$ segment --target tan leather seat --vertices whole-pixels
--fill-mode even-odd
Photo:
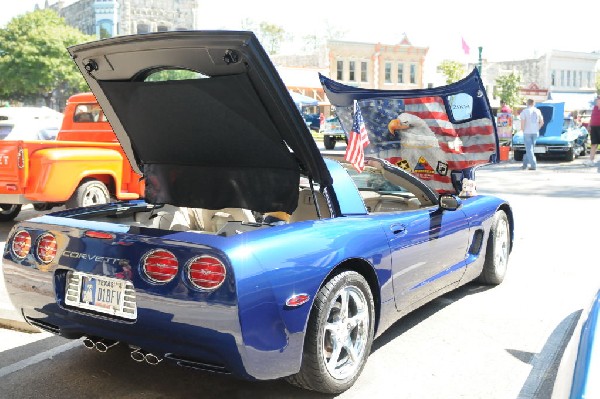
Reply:
[[[202,208],[201,215],[204,231],[211,232],[218,232],[227,222],[232,221],[250,222],[253,223],[256,221],[251,211],[243,208],[226,208],[217,210],[203,209]]]
[[[177,207],[166,203],[163,207],[153,212],[141,212],[136,214],[134,218],[136,222],[137,222],[144,226],[154,228],[177,231],[186,231],[190,229],[190,224],[191,224],[187,208],[183,207]]]
[[[315,207],[313,194],[309,188],[300,189],[298,206],[292,214],[290,218],[290,223],[308,220],[318,220],[317,212]],[[322,218],[330,218],[331,214],[325,198],[321,192],[315,191]]]

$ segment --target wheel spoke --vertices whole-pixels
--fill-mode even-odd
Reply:
[[[337,340],[338,339],[333,339],[332,341],[333,345],[333,349],[330,357],[327,363],[328,363],[328,367],[330,371],[334,371],[337,368],[339,360],[340,355],[343,347]]]
[[[360,309],[357,313],[357,314],[352,317],[348,319],[348,321],[351,325],[353,329],[357,327],[358,326],[367,324],[368,318],[368,312],[365,311],[365,309]]]
[[[340,294],[341,303],[340,314],[340,319],[342,319],[348,317],[348,312],[349,294],[347,290],[343,290]]]
[[[359,359],[359,354],[357,351],[356,344],[352,342],[351,338],[349,336],[344,347],[345,348],[349,358],[353,364],[357,363]]]

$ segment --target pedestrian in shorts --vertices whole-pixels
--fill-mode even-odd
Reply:
[[[600,96],[598,96],[595,101],[595,105],[592,111],[589,125],[590,127],[590,134],[591,142],[590,159],[584,163],[588,166],[595,166],[594,160],[600,140]]]

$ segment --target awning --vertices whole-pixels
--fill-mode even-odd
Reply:
[[[593,104],[596,97],[595,92],[589,93],[559,92],[551,92],[549,95],[550,99],[556,101],[565,103],[565,111],[573,111],[588,110],[593,108]]]
[[[291,91],[289,92],[294,102],[299,109],[303,107],[304,106],[314,106],[318,105],[318,101],[313,98],[294,92]]]

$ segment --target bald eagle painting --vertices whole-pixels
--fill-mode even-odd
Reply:
[[[321,76],[321,81],[328,97],[335,109],[343,127],[349,134],[351,128],[355,109],[360,109],[370,143],[365,150],[365,154],[383,158],[415,175],[439,193],[457,193],[456,182],[466,178],[471,179],[476,166],[497,161],[498,141],[493,117],[477,71],[473,71],[468,77],[449,86],[420,90],[418,97],[415,90],[384,90],[350,87]]]

